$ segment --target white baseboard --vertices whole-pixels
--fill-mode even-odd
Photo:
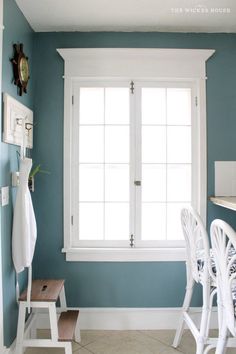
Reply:
[[[80,318],[79,316],[80,329],[85,330],[145,330],[176,329],[180,314],[181,308],[80,308]],[[37,323],[37,328],[45,329],[49,328],[49,322],[47,314],[44,313],[39,315]],[[199,308],[192,308],[192,319],[198,324],[200,319],[201,309]],[[213,308],[211,323],[211,328],[217,328],[217,310]],[[77,310],[79,308],[72,308]]]

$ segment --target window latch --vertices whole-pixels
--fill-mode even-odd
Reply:
[[[130,88],[131,94],[134,94],[134,83],[132,80],[130,83]]]
[[[141,186],[141,181],[134,181],[134,185],[137,186]]]

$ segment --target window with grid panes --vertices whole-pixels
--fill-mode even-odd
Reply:
[[[180,223],[180,211],[183,206],[193,204],[196,200],[197,188],[193,188],[196,181],[193,171],[197,162],[194,133],[195,123],[194,87],[189,82],[148,82],[94,81],[78,81],[73,82],[73,92],[74,100],[72,116],[73,123],[72,162],[73,169],[72,198],[73,225],[72,246],[77,247],[151,247],[161,245],[171,246],[181,244],[183,239]]]

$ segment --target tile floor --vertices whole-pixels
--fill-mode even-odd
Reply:
[[[177,350],[171,347],[174,335],[174,331],[170,330],[146,331],[90,331],[81,331],[81,340],[80,344],[76,343],[73,343],[73,354],[151,354],[195,354],[195,342],[190,332],[189,331],[185,331],[180,345]],[[26,350],[25,354],[63,354],[65,350],[58,348],[30,348]],[[39,330],[38,336],[42,338],[48,338],[48,331]],[[227,349],[227,354],[236,354],[236,349]],[[213,354],[215,350],[212,350],[208,353]],[[215,330],[212,335],[216,335]]]

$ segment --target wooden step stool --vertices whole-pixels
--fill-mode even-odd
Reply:
[[[31,315],[32,317],[31,322],[32,324],[36,322],[37,310],[44,308],[48,309],[49,321],[50,321],[51,339],[38,339],[36,335],[35,338],[25,338],[25,321],[27,305],[27,289],[22,293],[19,299],[19,310],[17,332],[16,345],[15,354],[23,354],[25,347],[56,347],[65,348],[65,354],[72,354],[72,346],[71,342],[74,338],[76,342],[80,342],[80,332],[78,324],[78,319],[79,311],[70,310],[67,308],[64,285],[64,280],[34,280],[32,283],[30,306],[33,310]],[[57,309],[56,304],[58,298],[60,301],[60,305]],[[57,314],[59,311],[59,321]]]

